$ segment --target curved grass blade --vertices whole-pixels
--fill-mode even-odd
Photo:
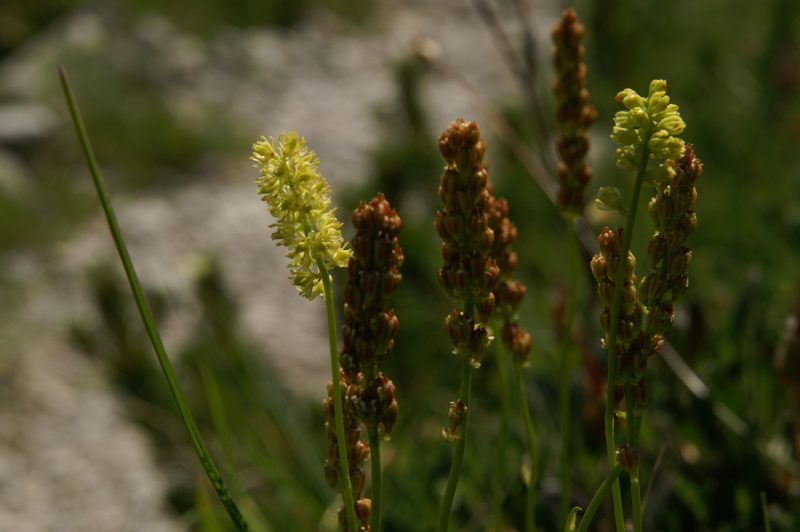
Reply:
[[[128,280],[132,293],[169,388],[201,464],[225,509],[238,530],[243,531],[251,530],[232,497],[204,443],[194,420],[186,404],[147,303],[119,227],[118,223],[95,158],[80,114],[74,99],[66,73],[63,67],[58,71],[66,102],[80,143],[87,160],[87,163],[113,239]]]

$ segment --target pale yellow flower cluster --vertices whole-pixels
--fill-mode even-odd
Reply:
[[[678,106],[670,103],[670,97],[666,94],[667,84],[665,80],[653,80],[650,84],[648,97],[642,97],[631,89],[626,89],[617,94],[616,101],[624,105],[627,110],[616,112],[611,138],[614,142],[621,145],[616,151],[616,162],[621,168],[631,171],[637,171],[642,161],[642,152],[647,146],[648,158],[645,179],[655,185],[661,185],[669,182],[675,176],[674,163],[684,154],[684,141],[677,137],[685,130],[685,125],[678,111]]]
[[[277,141],[263,137],[253,145],[252,159],[260,171],[260,177],[256,181],[258,191],[276,221],[269,226],[275,229],[271,236],[273,240],[288,248],[289,267],[291,280],[301,294],[310,300],[323,293],[323,285],[319,262],[326,270],[336,267],[346,267],[351,253],[344,242],[341,231],[342,224],[337,219],[331,206],[329,186],[319,172],[319,158],[306,145],[305,139],[294,132],[282,134]]]

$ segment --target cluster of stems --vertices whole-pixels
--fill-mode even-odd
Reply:
[[[435,227],[442,240],[443,266],[439,272],[439,283],[451,297],[463,302],[463,310],[455,309],[445,318],[445,327],[454,348],[454,353],[460,357],[461,373],[459,396],[451,403],[447,425],[443,432],[444,437],[455,444],[453,459],[441,509],[439,527],[440,532],[448,530],[452,503],[459,480],[466,442],[473,369],[478,368],[491,340],[485,323],[491,315],[495,300],[493,290],[499,274],[498,266],[490,254],[495,235],[489,224],[488,208],[492,199],[488,188],[489,176],[483,161],[485,149],[477,124],[460,119],[453,122],[439,137],[439,150],[446,163],[438,191],[443,208],[437,212]]]

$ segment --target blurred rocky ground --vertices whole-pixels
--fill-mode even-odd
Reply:
[[[392,69],[422,37],[432,38],[425,46],[493,99],[514,96],[515,86],[488,32],[468,1],[421,0],[378,4],[366,23],[354,24],[319,9],[290,29],[250,28],[222,29],[210,37],[189,33],[159,13],[121,14],[109,6],[71,10],[5,57],[0,65],[0,194],[11,199],[45,194],[28,157],[50,145],[54,156],[63,151],[79,153],[57,85],[56,66],[64,63],[73,75],[79,103],[86,113],[96,104],[81,88],[109,78],[103,67],[148,79],[157,87],[157,98],[178,122],[203,134],[218,127],[240,144],[219,155],[212,148],[170,187],[136,175],[126,186],[115,187],[117,174],[126,171],[101,150],[96,153],[108,175],[113,200],[143,284],[168,296],[171,311],[162,331],[168,349],[184,341],[199,310],[190,289],[197,257],[216,256],[239,303],[246,334],[266,352],[291,388],[312,399],[322,395],[328,370],[322,305],[299,298],[287,281],[283,252],[269,241],[269,218],[252,185],[255,174],[248,161],[249,144],[258,134],[275,135],[286,129],[298,129],[321,158],[323,172],[336,191],[363,180],[369,173],[369,155],[382,139],[377,117],[398,97]],[[165,474],[159,470],[142,429],[128,421],[100,366],[77,350],[69,340],[70,326],[97,321],[97,311],[90,299],[89,270],[101,264],[117,264],[112,243],[90,186],[90,177],[76,155],[63,171],[65,193],[79,196],[85,213],[67,233],[35,245],[17,244],[0,256],[0,529],[17,531],[176,530],[187,526],[164,509]],[[431,126],[438,131],[457,116],[476,117],[473,96],[452,78],[435,73],[424,84],[423,101],[431,111]],[[120,97],[115,104],[124,109],[130,103]]]

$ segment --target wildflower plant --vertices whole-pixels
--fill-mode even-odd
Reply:
[[[588,129],[598,116],[591,103],[587,77],[588,68],[584,60],[585,50],[583,42],[585,30],[574,9],[568,8],[563,11],[559,20],[552,30],[551,35],[554,46],[553,64],[556,75],[553,90],[557,105],[556,116],[559,132],[555,145],[559,160],[557,171],[559,187],[555,203],[565,220],[566,239],[570,248],[570,284],[568,289],[559,349],[560,353],[559,391],[561,440],[560,445],[561,515],[565,520],[571,496],[570,425],[571,420],[570,389],[570,374],[573,367],[571,337],[575,310],[578,304],[581,265],[583,252],[576,236],[576,219],[584,211],[585,191],[592,177],[592,169],[586,161],[590,146]]]
[[[290,278],[302,296],[311,300],[322,294],[326,302],[331,370],[331,384],[328,398],[332,398],[335,441],[329,430],[329,442],[333,443],[338,451],[339,485],[344,505],[343,521],[350,532],[357,531],[356,503],[351,483],[351,472],[358,471],[357,467],[351,470],[348,457],[354,450],[348,447],[348,438],[357,440],[357,431],[352,428],[352,418],[345,424],[344,402],[339,363],[332,284],[329,269],[347,266],[351,253],[344,242],[341,232],[341,223],[336,219],[331,203],[329,186],[319,172],[319,159],[307,146],[303,138],[293,132],[281,135],[278,140],[262,138],[254,144],[252,158],[261,173],[256,181],[259,193],[274,218],[272,238],[288,249]],[[361,461],[363,452],[357,447],[352,458],[357,463]]]
[[[394,309],[389,306],[389,297],[397,288],[402,278],[399,270],[405,258],[397,236],[403,226],[401,218],[381,193],[367,203],[362,203],[354,210],[352,218],[356,233],[352,241],[353,253],[349,260],[344,309],[343,346],[340,358],[343,381],[347,383],[346,394],[346,411],[367,428],[369,442],[368,447],[371,458],[372,490],[373,496],[368,513],[364,504],[356,512],[364,524],[364,514],[371,516],[370,527],[373,532],[379,532],[381,527],[382,481],[380,451],[381,439],[389,436],[397,419],[398,411],[395,384],[379,369],[392,350],[399,323]],[[354,484],[354,490],[357,496],[360,491]]]
[[[448,530],[452,504],[459,479],[466,441],[473,370],[479,367],[491,340],[486,322],[491,315],[495,299],[493,292],[499,273],[498,266],[490,254],[495,235],[489,224],[489,206],[492,198],[488,188],[489,176],[483,161],[485,147],[476,123],[460,119],[451,124],[439,137],[439,150],[446,163],[438,191],[443,207],[436,214],[435,227],[442,240],[442,254],[444,263],[438,274],[439,282],[449,296],[463,302],[463,310],[454,309],[445,319],[445,327],[453,346],[453,352],[460,358],[461,370],[459,397],[451,403],[447,426],[443,431],[444,438],[455,445],[453,459],[440,513],[439,532]]]
[[[612,473],[619,465],[630,475],[634,531],[642,530],[642,510],[639,481],[637,443],[642,408],[646,401],[646,385],[642,377],[648,358],[659,351],[664,334],[674,318],[673,302],[684,293],[688,285],[687,270],[692,253],[684,243],[697,224],[693,207],[696,197],[695,181],[703,170],[691,147],[678,137],[686,128],[676,105],[671,103],[665,80],[655,80],[650,83],[648,95],[644,98],[631,89],[620,91],[615,100],[626,108],[615,115],[611,139],[618,144],[615,161],[621,169],[637,172],[625,229],[603,228],[598,239],[600,251],[592,258],[591,269],[597,283],[597,291],[603,307],[600,320],[606,333],[602,341],[608,357],[608,387],[605,420],[605,433],[608,458]],[[657,192],[648,207],[656,228],[648,247],[651,272],[637,285],[636,259],[630,248],[641,188],[645,182]],[[614,418],[617,405],[625,400],[626,442],[617,449],[614,433]],[[621,210],[621,195],[617,190],[603,189],[598,197],[598,203],[609,210]],[[617,531],[625,527],[618,481],[604,484],[612,490]],[[592,517],[588,511],[581,523],[581,531]]]

